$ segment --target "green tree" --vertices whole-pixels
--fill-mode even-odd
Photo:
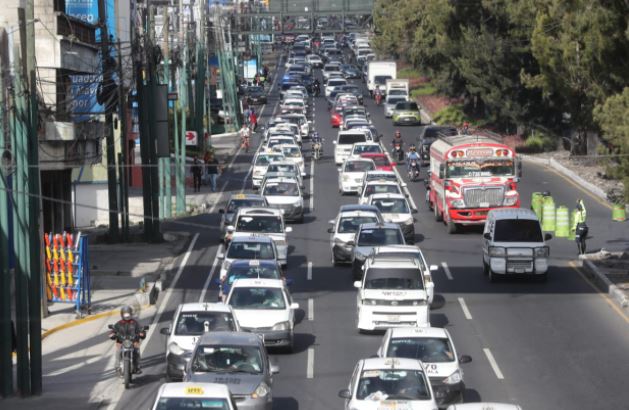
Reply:
[[[601,130],[603,139],[608,143],[609,153],[612,154],[611,160],[612,168],[611,166],[612,175],[623,180],[625,188],[625,201],[629,203],[629,87],[625,87],[622,93],[615,94],[607,98],[604,103],[597,105],[594,110],[594,118]]]

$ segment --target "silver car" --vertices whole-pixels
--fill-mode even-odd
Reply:
[[[272,410],[272,375],[279,372],[279,368],[271,363],[261,337],[254,333],[238,332],[213,332],[203,334],[198,341],[184,376],[184,381],[216,383],[227,385],[233,396],[239,410]]]
[[[392,117],[394,111],[397,104],[398,103],[407,101],[406,97],[400,96],[387,96],[384,106],[384,113],[386,118],[388,118]]]
[[[375,247],[390,245],[406,245],[402,231],[398,224],[392,223],[367,223],[361,225],[355,235],[355,239],[347,244],[354,246],[352,258],[352,273],[354,280],[358,280],[362,278],[363,274],[363,265],[368,257],[373,251]]]

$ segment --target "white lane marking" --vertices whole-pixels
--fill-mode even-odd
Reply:
[[[308,301],[308,319],[309,321],[313,321],[314,319],[314,302],[313,298],[309,298]]]
[[[161,302],[156,315],[146,335],[146,341],[151,340],[152,335],[161,319],[161,317],[171,297],[173,292],[172,290],[177,284],[194,247],[199,236],[199,233],[196,233],[191,242],[182,260],[178,270],[171,284],[167,290],[164,298]],[[140,349],[140,354],[142,355],[146,347],[150,343],[142,343]]]
[[[441,264],[443,269],[445,273],[445,274],[449,280],[453,280],[454,279],[450,270],[446,262],[442,262]]]
[[[307,378],[309,379],[313,379],[314,377],[314,347],[309,347],[307,353]]]
[[[310,260],[307,264],[307,280],[312,280],[312,266],[313,266],[311,261]]]
[[[469,310],[465,301],[462,297],[458,297],[458,300],[460,304],[463,311],[464,315],[467,320],[472,320],[472,316]]]
[[[313,162],[311,158],[310,182],[310,193],[309,204],[310,212],[313,212],[314,208],[314,160]]]
[[[496,376],[499,380],[503,380],[504,376],[499,367],[492,353],[489,348],[483,348],[483,350],[494,372]]]
[[[199,304],[204,302],[207,290],[208,290],[215,272],[216,268],[218,265],[219,258],[218,257],[219,253],[223,252],[223,246],[221,243],[217,249],[214,260],[211,266],[211,268],[205,283],[202,289],[201,294],[199,298]]]
[[[52,377],[64,374],[78,369],[85,366],[95,363],[103,359],[103,356],[98,355],[86,360],[67,367],[63,368],[44,374],[43,377]]]

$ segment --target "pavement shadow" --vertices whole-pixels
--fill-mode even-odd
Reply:
[[[299,409],[299,405],[296,399],[292,397],[273,397],[273,410],[295,410]]]
[[[482,398],[480,394],[477,390],[466,388],[463,393],[464,401],[465,403],[474,402],[481,402]]]
[[[431,313],[430,316],[430,325],[433,327],[437,327],[442,328],[448,325],[449,323],[448,317],[445,314],[441,313]]]

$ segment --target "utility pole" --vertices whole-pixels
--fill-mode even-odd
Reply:
[[[117,44],[119,89],[118,90],[118,101],[120,128],[120,148],[121,152],[119,177],[120,177],[121,216],[122,228],[122,239],[125,241],[129,239],[129,217],[128,194],[129,181],[128,146],[127,134],[128,130],[127,123],[127,107],[126,90],[124,86],[124,82],[122,60],[122,50],[120,41],[118,40]]]
[[[186,198],[185,187],[186,165],[186,140],[185,136],[187,127],[186,120],[188,106],[187,104],[188,100],[187,85],[188,80],[187,71],[188,49],[187,26],[184,21],[184,7],[183,0],[179,0],[179,22],[180,44],[183,44],[183,52],[181,56],[182,63],[181,72],[179,78],[178,100],[181,113],[181,129],[178,140],[177,138],[174,143],[179,145],[179,155],[177,159],[176,177],[177,181],[176,186],[176,211],[178,215],[183,215],[186,211]]]
[[[109,241],[116,242],[119,238],[119,231],[118,216],[116,163],[115,152],[115,143],[113,135],[113,119],[110,107],[112,102],[106,97],[105,106],[105,123],[104,127],[106,144],[108,189],[109,215]],[[104,90],[108,88],[112,81],[112,71],[109,62],[110,57],[108,29],[106,19],[106,7],[105,0],[98,0],[99,25],[100,33],[101,56],[102,72],[102,89]]]
[[[3,169],[5,152],[8,154],[8,136],[5,132],[8,121],[7,106],[5,99],[5,77],[8,54],[5,29],[0,29],[0,162],[0,208],[0,396],[7,397],[13,393],[12,355],[11,297],[11,278],[9,268],[9,222],[8,213],[9,205],[8,196],[11,188],[8,183],[8,173]]]
[[[31,390],[32,395],[42,395],[42,357],[41,334],[42,298],[46,296],[42,286],[42,252],[40,240],[43,234],[40,230],[40,187],[38,149],[39,151],[39,133],[38,108],[36,78],[35,37],[34,28],[34,0],[27,0],[26,5],[26,67],[29,92],[28,94],[29,100],[27,105],[29,109],[28,117],[27,160],[28,164],[27,173],[28,185],[29,239],[29,303],[30,356],[31,362],[30,376]]]
[[[205,10],[206,12],[207,2],[199,2],[200,14],[200,20],[198,23],[201,40],[196,42],[196,48],[197,54],[196,59],[195,82],[195,107],[194,111],[195,117],[195,128],[198,138],[198,148],[205,149],[204,126],[205,81],[207,60],[205,50],[206,46],[205,44],[207,28]]]
[[[160,203],[160,210],[163,217],[170,218],[172,214],[171,175],[171,160],[170,155],[165,158],[161,158],[163,171],[163,179],[160,179],[160,187],[163,183],[163,197]],[[164,58],[163,62],[164,66],[163,75],[163,82],[168,86],[168,92],[171,92],[170,77],[170,30],[169,7],[167,6],[163,8],[164,28],[165,28],[163,54]]]

